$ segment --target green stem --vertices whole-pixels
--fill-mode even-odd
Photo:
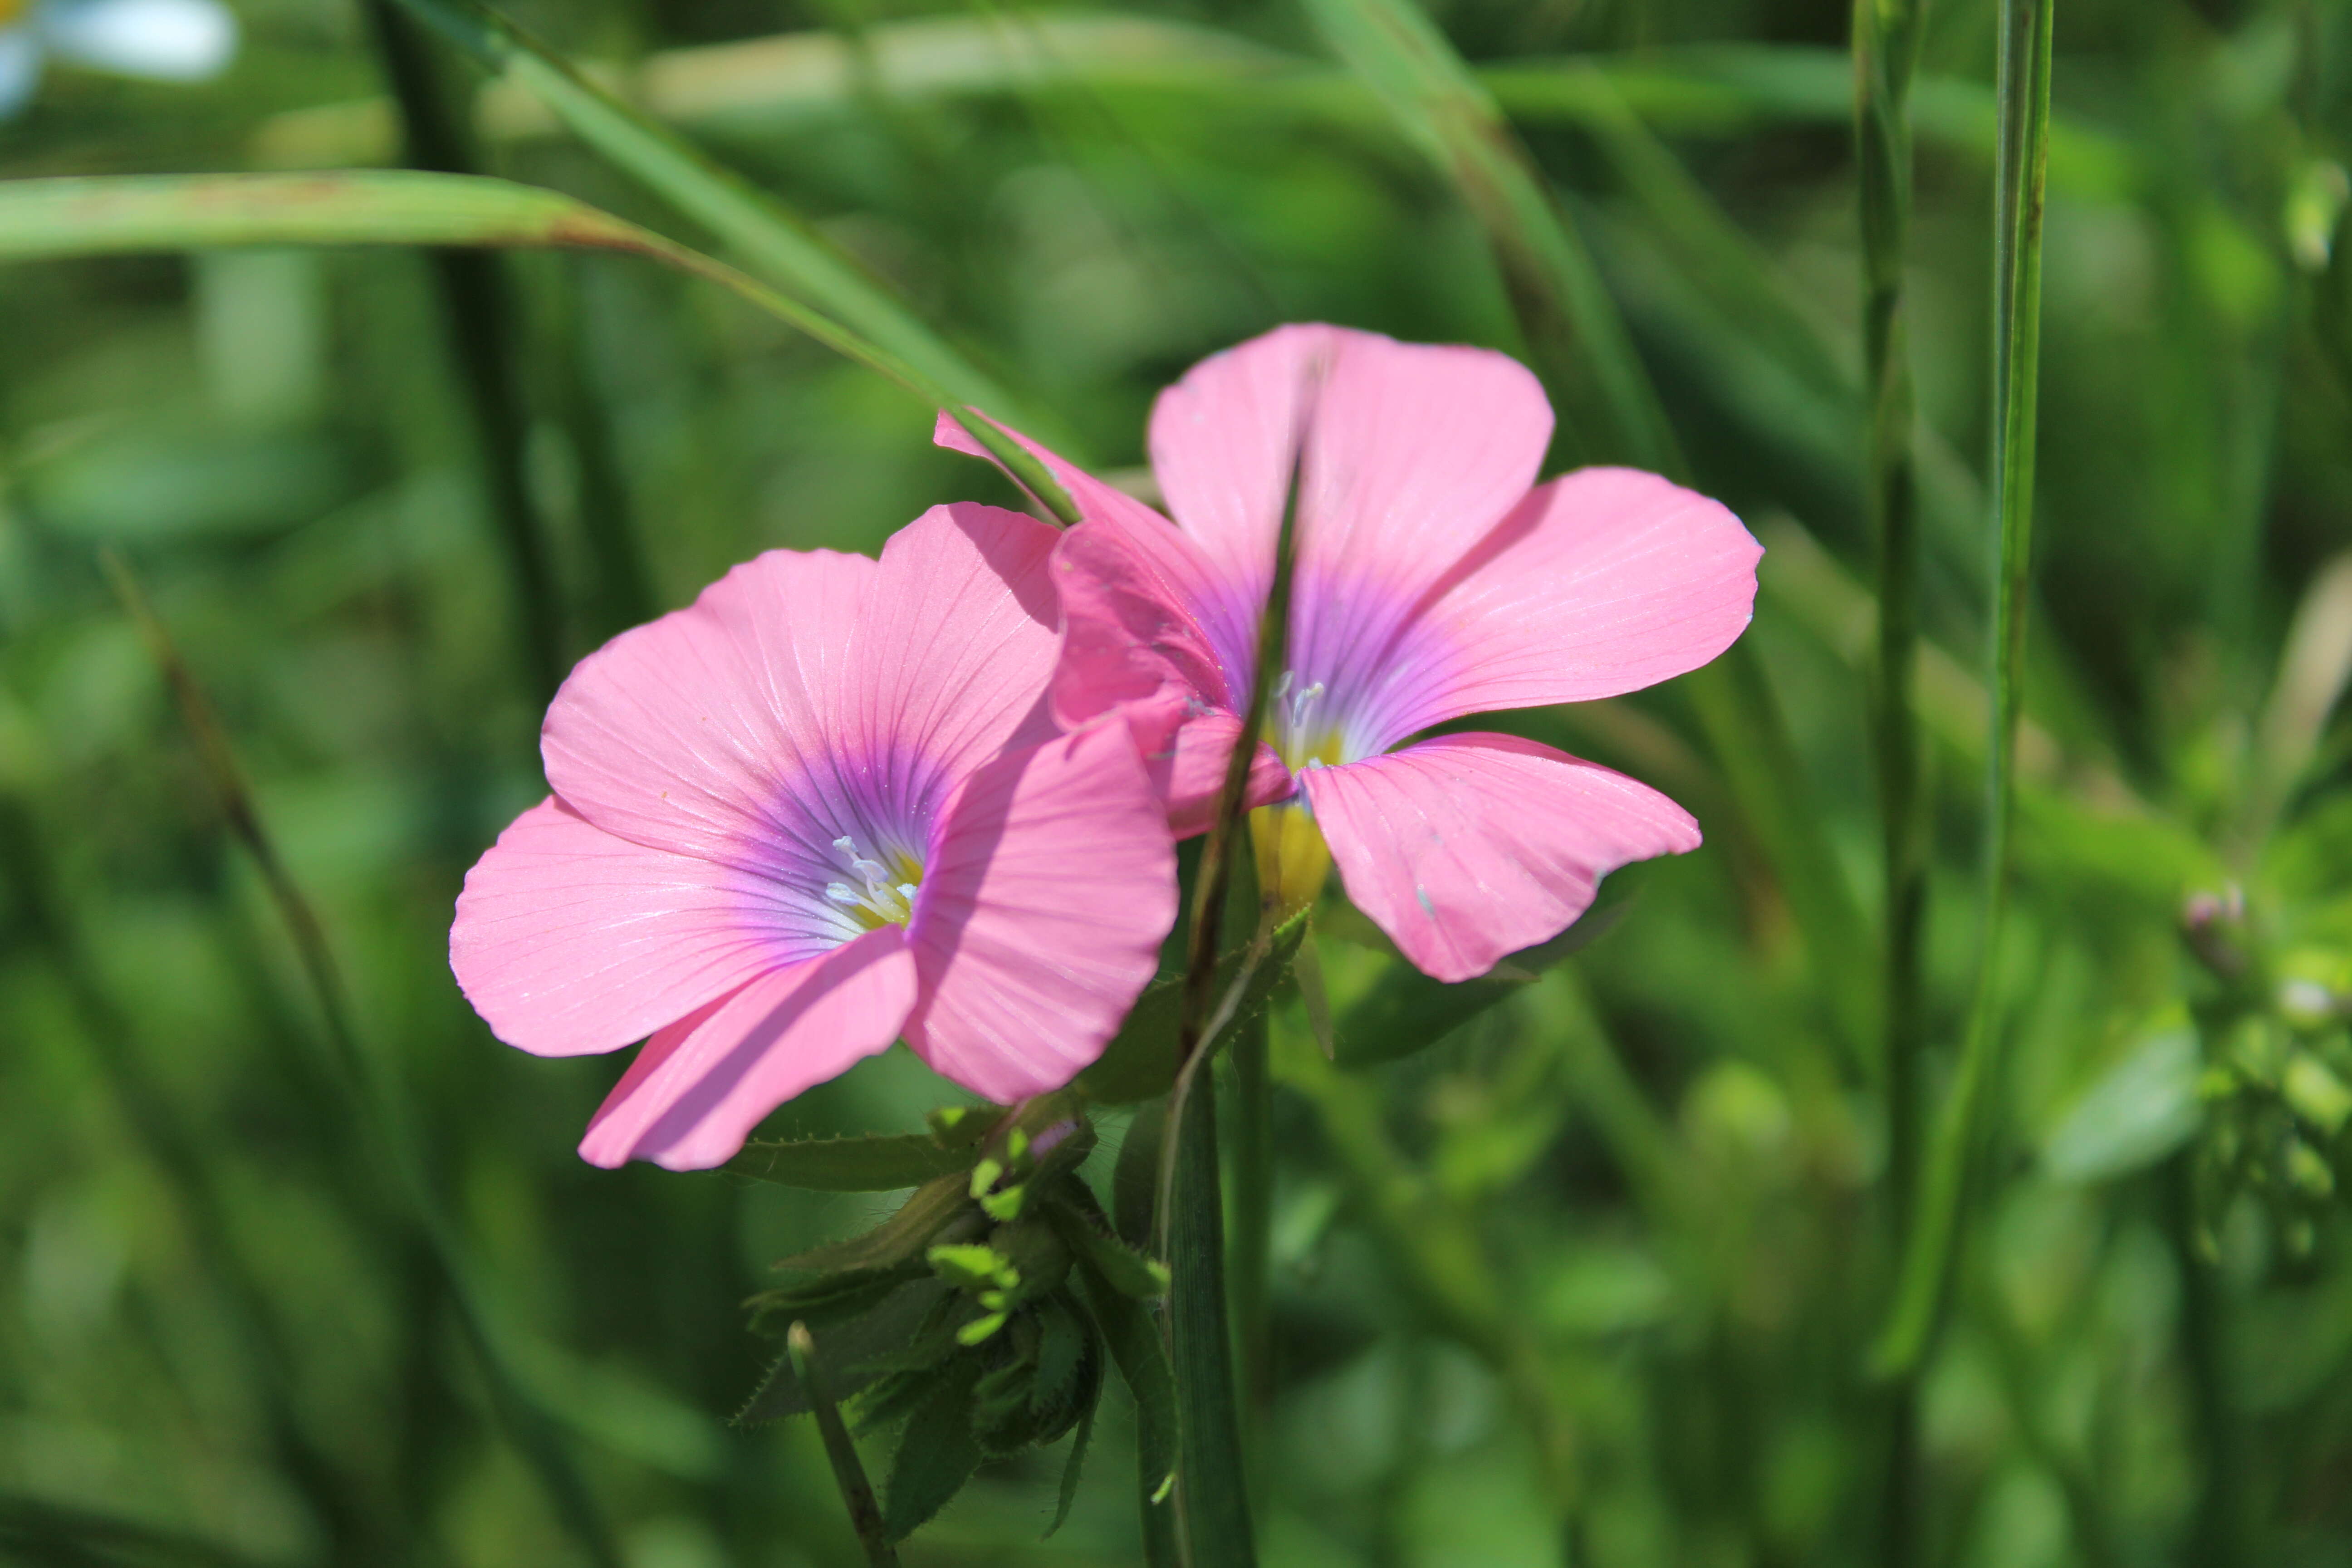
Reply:
[[[1936,1335],[1962,1231],[1959,1221],[1970,1159],[1980,1139],[1979,1120],[1999,1052],[1999,947],[2005,909],[2017,741],[2022,696],[2038,409],[2042,244],[2049,121],[2049,92],[2054,0],[2002,0],[2000,96],[2001,133],[1996,242],[1994,462],[1997,519],[1991,685],[1994,709],[1989,745],[1978,968],[1959,1062],[1928,1147],[1904,1238],[1905,1248],[1895,1303],[1872,1352],[1873,1369],[1885,1378],[1909,1376],[1918,1368]]]
[[[854,1530],[872,1568],[898,1568],[899,1558],[887,1538],[880,1508],[853,1441],[824,1384],[815,1357],[814,1342],[804,1323],[793,1322],[787,1335],[788,1354],[820,1430],[824,1448]]]
[[[2222,1280],[2198,1242],[2194,1178],[2189,1152],[2169,1160],[2165,1171],[2167,1226],[2181,1284],[2179,1328],[2182,1358],[2189,1376],[2190,1408],[2203,1472],[2198,1487],[2190,1559],[2204,1568],[2232,1568],[2245,1561],[2243,1523],[2249,1479],[2240,1426],[2231,1390]]]
[[[1202,1082],[1173,1129],[1173,1200],[1166,1222],[1166,1256],[1171,1277],[1167,1317],[1171,1363],[1180,1408],[1180,1454],[1177,1489],[1179,1531],[1185,1562],[1192,1568],[1250,1568],[1255,1559],[1227,1309],[1215,1099],[1212,1084]]]
[[[1869,402],[1865,501],[1875,544],[1878,616],[1873,711],[1884,871],[1884,984],[1881,1047],[1888,1142],[1887,1210],[1893,1258],[1903,1255],[1903,1229],[1916,1198],[1922,1154],[1920,1103],[1924,1036],[1922,946],[1928,897],[1927,848],[1930,802],[1922,782],[1923,736],[1913,701],[1918,647],[1918,584],[1921,554],[1913,447],[1914,400],[1903,300],[1913,172],[1908,94],[1919,42],[1912,0],[1854,0],[1853,45],[1856,61],[1856,126],[1864,284],[1864,373]],[[1921,1559],[1918,1533],[1922,1500],[1916,1383],[1897,1379],[1885,1398],[1885,1472],[1880,1520],[1882,1561],[1889,1568],[1910,1568]]]
[[[561,603],[541,520],[528,483],[528,427],[512,342],[508,334],[513,310],[499,258],[478,248],[435,248],[431,258],[447,347],[457,367],[459,387],[476,443],[487,502],[511,572],[522,623],[523,652],[532,696],[541,703],[552,698],[567,667]],[[365,7],[402,124],[406,163],[422,170],[458,175],[477,173],[461,123],[446,99],[424,37],[388,0],[369,0]]]
[[[1263,1415],[1272,1396],[1269,1281],[1274,1167],[1268,1018],[1263,1012],[1236,1026],[1232,1046],[1234,1120],[1231,1208],[1233,1232],[1229,1244],[1231,1307],[1239,1340],[1239,1375],[1244,1415],[1252,1425]]]

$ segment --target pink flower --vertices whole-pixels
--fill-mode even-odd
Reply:
[[[1255,825],[1261,871],[1288,905],[1306,902],[1335,860],[1349,896],[1425,973],[1450,982],[1485,973],[1501,956],[1554,936],[1588,908],[1601,877],[1625,863],[1698,845],[1696,822],[1666,797],[1625,776],[1533,742],[1490,732],[1412,737],[1476,711],[1588,700],[1637,689],[1703,665],[1733,643],[1750,619],[1759,546],[1725,507],[1645,472],[1590,468],[1535,487],[1553,418],[1536,379],[1505,355],[1315,325],[1286,327],[1203,362],[1158,399],[1149,433],[1153,467],[1175,521],[1040,450],[1085,514],[1055,554],[1065,626],[1053,708],[1066,725],[1121,710],[1149,752],[1213,758],[1188,793],[1181,778],[1160,777],[1180,829],[1200,822],[1199,778],[1227,753],[1252,683],[1256,627],[1269,590],[1281,519],[1298,451],[1297,561],[1288,649],[1268,739],[1284,770],[1300,804],[1260,813]],[[968,435],[942,421],[941,443],[977,453]]]
[[[1122,726],[1096,724],[1058,735],[1043,707],[1056,653],[1051,527],[989,506],[938,507],[891,538],[878,560],[826,552],[772,552],[733,570],[688,608],[624,634],[578,665],[547,712],[541,751],[553,796],[520,816],[468,875],[452,932],[452,966],[466,994],[501,1040],[541,1056],[604,1052],[652,1037],[592,1121],[580,1152],[601,1166],[644,1157],[677,1170],[721,1164],[771,1110],[900,1037],[947,1078],[1000,1103],[1059,1088],[1097,1056],[1151,974],[1176,910],[1173,848],[1160,804]]]

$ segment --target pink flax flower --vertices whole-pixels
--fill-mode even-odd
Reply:
[[[602,1052],[648,1040],[591,1122],[580,1153],[600,1166],[644,1157],[677,1170],[723,1163],[771,1110],[900,1038],[946,1078],[998,1102],[1058,1089],[1097,1055],[1150,976],[1175,911],[1174,854],[1162,807],[1124,725],[1055,728],[1043,701],[1056,660],[1051,527],[992,507],[938,507],[891,538],[878,560],[828,552],[772,552],[735,569],[687,608],[622,635],[576,667],[546,714],[541,753],[553,795],[513,823],[468,875],[452,932],[452,966],[466,994],[502,1041],[543,1057]]]
[[[1760,547],[1725,507],[1647,472],[1595,467],[1535,484],[1553,422],[1536,379],[1506,355],[1469,348],[1410,345],[1366,332],[1306,324],[1284,328],[1204,361],[1158,399],[1150,426],[1150,460],[1173,521],[1040,449],[1084,514],[1055,554],[1065,639],[1052,701],[1065,725],[1120,710],[1147,752],[1178,764],[1159,777],[1179,832],[1201,825],[1200,754],[1227,755],[1252,684],[1256,635],[1295,471],[1297,562],[1286,667],[1277,676],[1260,799],[1290,799],[1253,820],[1262,879],[1286,908],[1310,900],[1335,860],[1348,895],[1426,973],[1461,981],[1562,930],[1589,907],[1602,875],[1631,861],[1696,847],[1701,836],[1688,813],[1643,784],[1546,746],[1496,732],[1423,733],[1478,711],[1598,700],[1643,688],[1704,665],[1733,643],[1750,619]],[[969,435],[943,421],[941,443],[975,452]]]

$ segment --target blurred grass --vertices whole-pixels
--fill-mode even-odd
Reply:
[[[110,543],[131,558],[213,696],[292,875],[314,900],[526,1384],[562,1426],[632,1568],[858,1562],[807,1424],[730,1432],[724,1418],[763,1369],[734,1307],[773,1257],[847,1232],[883,1205],[650,1170],[598,1173],[570,1150],[618,1064],[536,1061],[497,1047],[456,995],[444,962],[458,879],[541,784],[510,598],[419,258],[385,251],[43,262],[0,273],[0,1554],[43,1562],[567,1562],[426,1266],[386,1225],[384,1172],[372,1170],[321,1055],[321,1020],[251,866],[223,842],[170,701],[95,565]],[[1869,931],[1883,916],[1864,656],[1872,642],[1852,68],[1845,16],[1790,0],[1458,1],[1428,10],[1527,152],[1529,188],[1584,237],[1607,304],[1696,480],[1740,510],[1770,552],[1750,644],[1759,691],[1786,717],[1787,787],[1762,792],[1685,688],[1508,718],[1681,795],[1710,844],[1633,879],[1630,912],[1602,940],[1433,1048],[1373,1068],[1328,1067],[1301,1016],[1276,1016],[1273,1397],[1255,1455],[1261,1556],[1271,1566],[1554,1563],[1571,1500],[1580,1561],[1620,1566],[1874,1563],[1878,1454],[1862,1352],[1891,1266],[1884,1244],[1886,1121],[1853,1044],[1876,1004]],[[1925,1561],[1955,1565],[2194,1561],[2210,1475],[2242,1476],[2247,1562],[2339,1563],[2352,1553],[2352,1316],[2340,1215],[2297,1259],[2260,1201],[2217,1215],[2213,1260],[2178,1247],[2179,1195],[2163,1153],[2206,1114],[2142,1060],[2200,983],[2176,936],[2179,900],[2242,878],[2269,943],[2284,953],[2352,952],[2352,816],[2328,670],[2347,613],[2320,568],[2352,545],[2351,318],[2341,212],[2322,211],[2352,136],[2352,21],[2291,0],[2072,0],[2059,8],[2044,290],[2036,587],[2017,754],[2016,876],[1997,999],[2006,1067],[1987,1083],[1982,1204],[1921,1384]],[[614,64],[612,80],[803,216],[824,239],[1116,468],[1139,460],[1150,394],[1197,356],[1283,319],[1322,318],[1412,337],[1527,346],[1476,213],[1354,84],[1306,10],[1285,5],[1139,5],[1127,11],[667,1],[516,6],[561,52]],[[1013,493],[987,469],[931,449],[923,401],[689,280],[619,258],[518,258],[513,289],[532,498],[567,635],[578,647],[625,617],[604,565],[618,516],[655,609],[682,603],[732,562],[773,545],[869,548],[927,503]],[[1922,1066],[1945,1081],[1981,910],[1994,7],[1928,7],[1914,91],[1918,164],[1906,276],[1920,450],[1920,708],[1930,842]],[[382,90],[355,15],[273,0],[240,5],[248,46],[230,79],[206,88],[131,84],[58,68],[29,114],[0,128],[0,176],[234,170],[390,161]],[[1057,1453],[984,1474],[904,1552],[910,1565],[1135,1561],[1131,1414],[1108,1411],[1072,1522],[1048,1544]],[[663,229],[673,220],[502,84],[478,101],[494,172]],[[902,1052],[777,1119],[792,1131],[905,1131],[948,1092]],[[1367,994],[1389,962],[1334,910],[1320,929],[1334,1014]],[[1816,886],[1771,835],[1818,837]],[[1832,939],[1817,910],[1842,903],[1863,936]],[[2233,1469],[2209,1442],[2216,1415],[2243,1447]],[[2200,1361],[2189,1325],[2210,1316],[2221,1346]]]

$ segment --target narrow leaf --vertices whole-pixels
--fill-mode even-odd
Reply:
[[[901,1541],[933,1516],[964,1486],[983,1456],[972,1430],[977,1363],[961,1363],[909,1416],[893,1461],[883,1511],[885,1530],[891,1542]]]
[[[749,1143],[725,1168],[731,1173],[789,1186],[824,1192],[884,1192],[916,1186],[935,1178],[969,1170],[980,1157],[976,1144],[950,1151],[929,1133]]]
[[[1170,1281],[1165,1268],[1145,1255],[1129,1247],[1109,1232],[1108,1221],[1098,1215],[1088,1215],[1068,1201],[1057,1200],[1047,1207],[1045,1214],[1065,1243],[1114,1289],[1139,1301],[1155,1300],[1165,1294]]]
[[[970,1202],[965,1178],[959,1173],[939,1177],[916,1189],[890,1217],[866,1235],[782,1259],[774,1267],[786,1269],[832,1270],[891,1268],[915,1258],[941,1236],[941,1231],[966,1211]]]
[[[1138,1427],[1137,1454],[1139,1517],[1148,1568],[1178,1568],[1176,1511],[1172,1498],[1179,1447],[1179,1420],[1176,1393],[1161,1337],[1146,1309],[1115,1290],[1081,1259],[1080,1273],[1085,1284],[1087,1301],[1111,1356],[1136,1403]]]

